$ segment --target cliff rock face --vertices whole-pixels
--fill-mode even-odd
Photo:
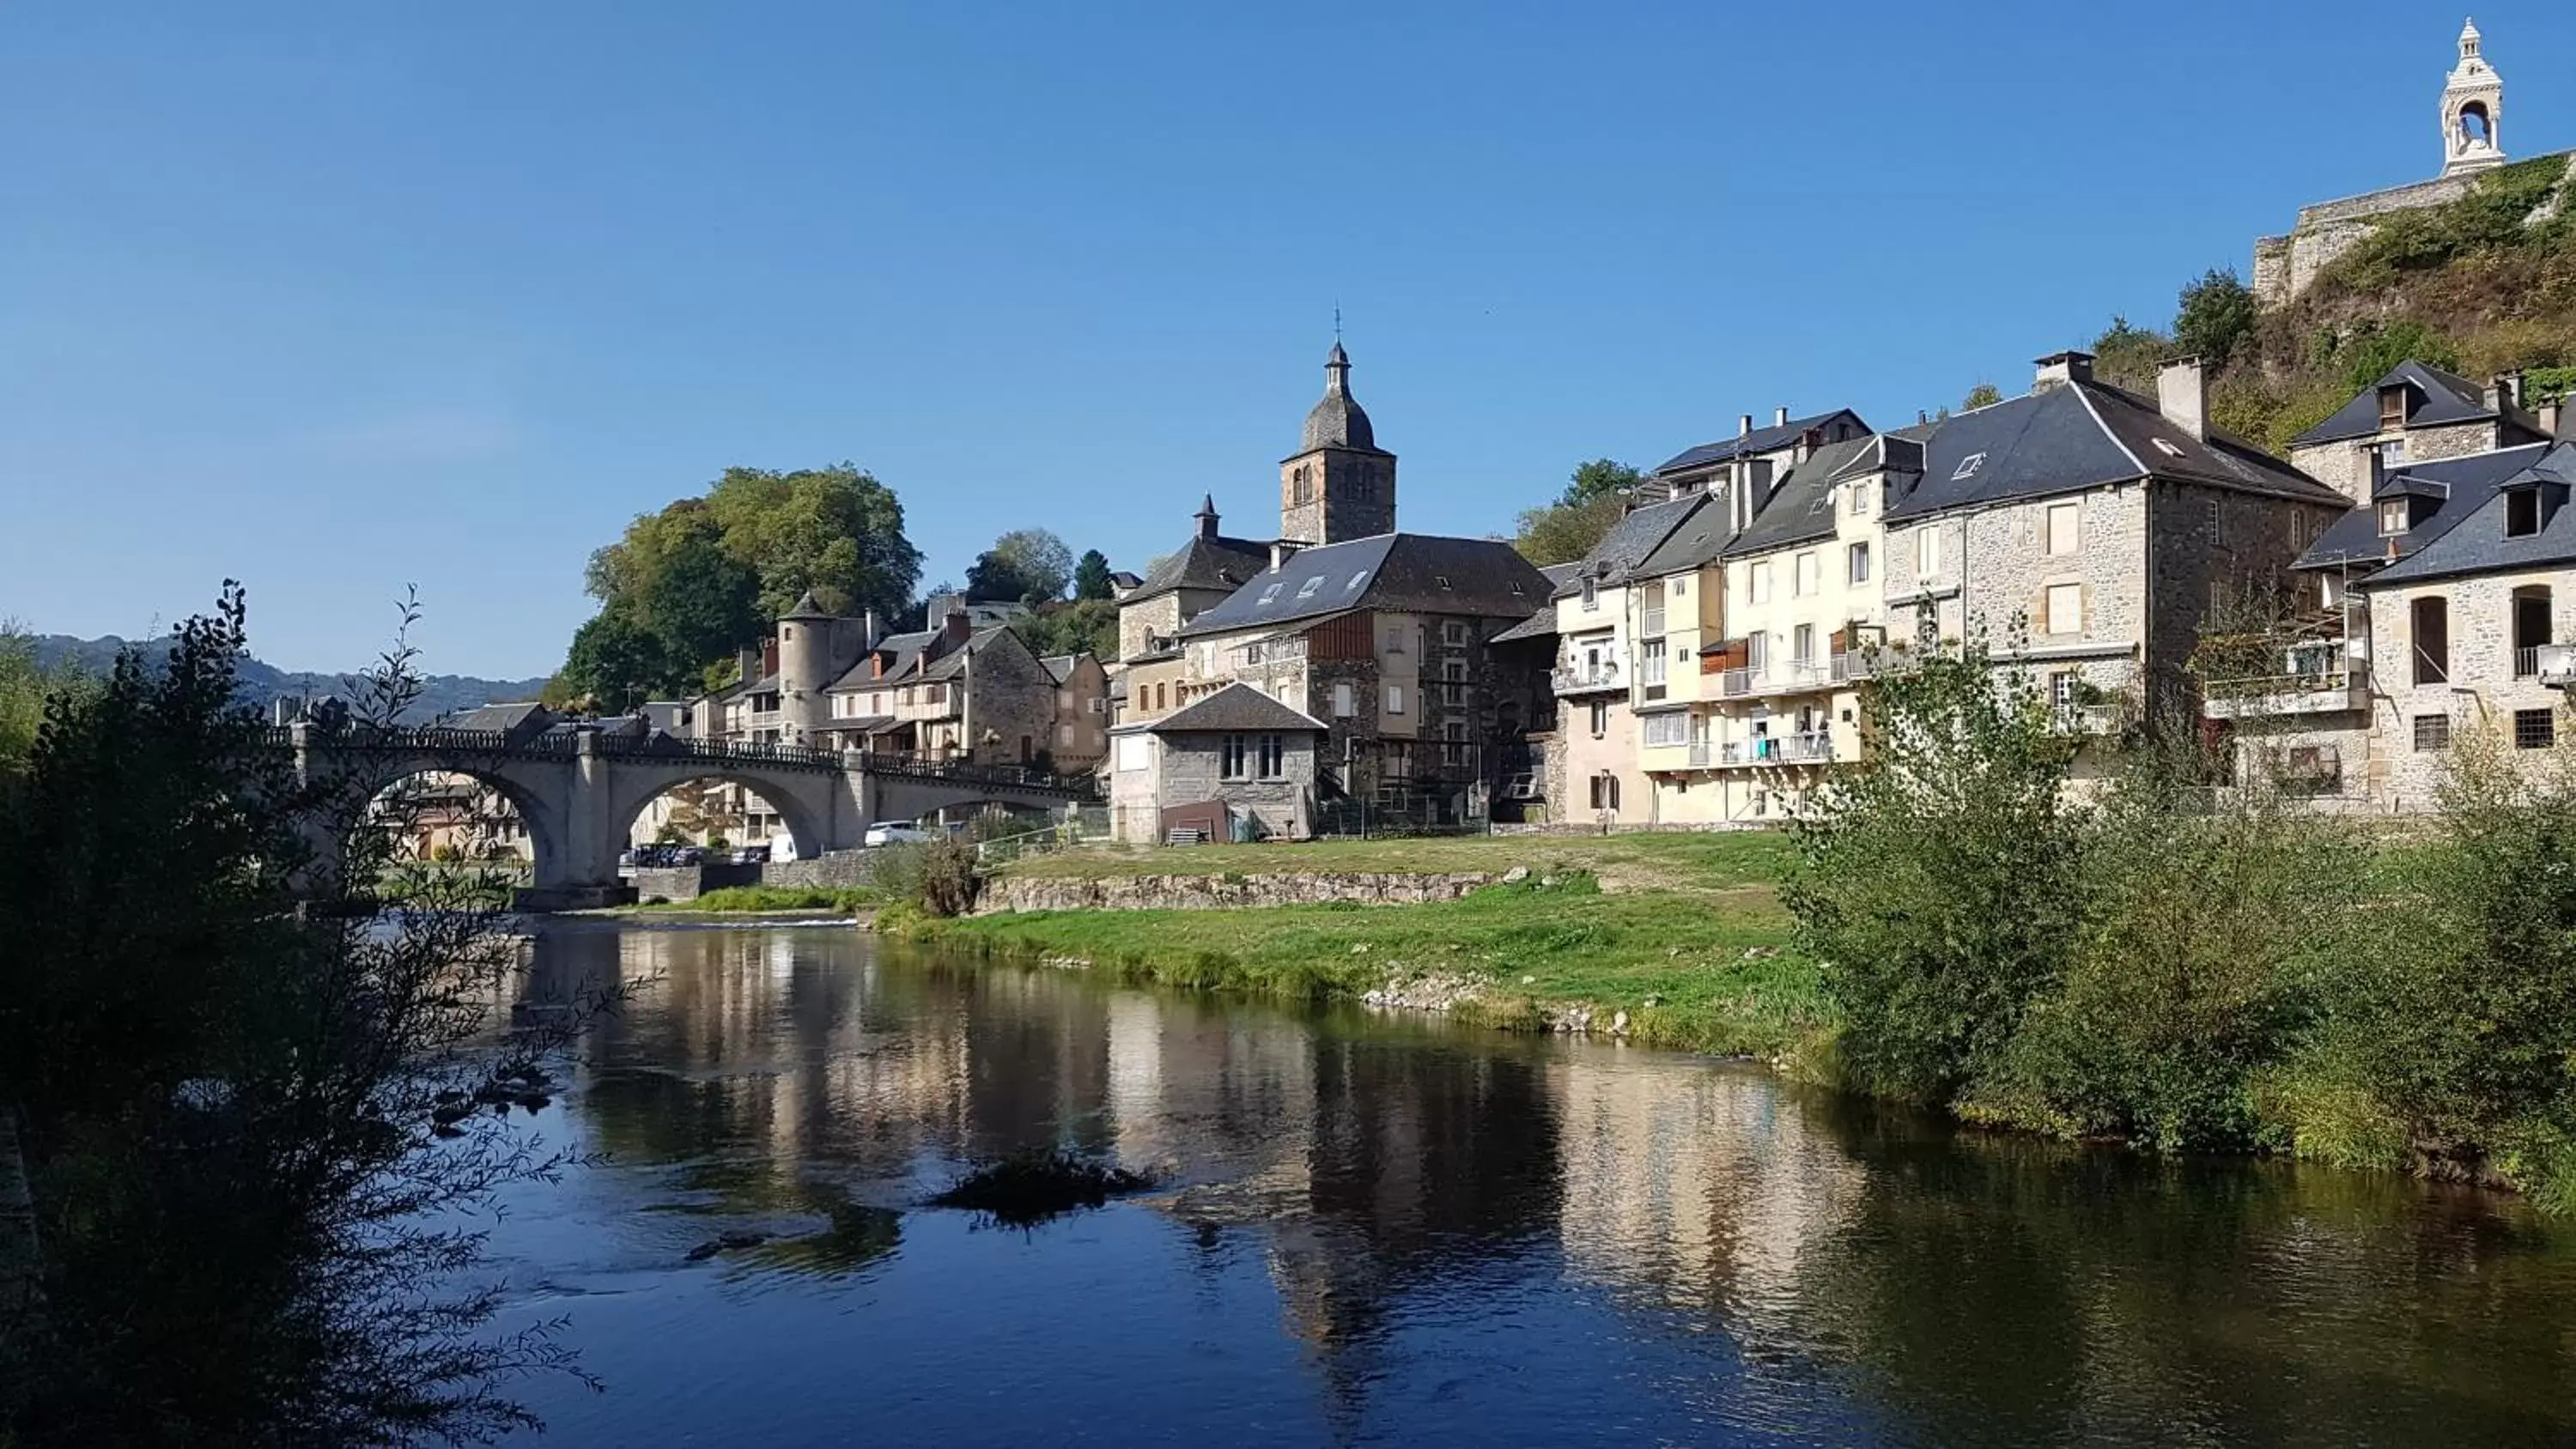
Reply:
[[[1362,904],[1409,904],[1453,900],[1503,878],[1498,872],[1438,873],[1308,873],[1223,876],[1193,875],[1148,875],[1091,879],[1038,877],[993,879],[984,884],[975,913],[1081,910],[1212,909],[1348,902]]]

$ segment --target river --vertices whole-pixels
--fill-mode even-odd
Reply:
[[[594,1027],[573,1084],[540,1117],[541,1131],[606,1159],[515,1194],[491,1241],[511,1324],[559,1316],[605,1393],[550,1379],[524,1387],[557,1444],[1317,1445],[1720,1444],[2351,1444],[2576,1442],[2576,1229],[2547,1227],[2511,1198],[2273,1162],[2149,1162],[2124,1153],[1986,1136],[1788,1084],[1756,1068],[1599,1042],[1508,1037],[1417,1021],[1113,988],[1071,971],[969,968],[844,929],[571,929],[540,942],[537,990],[611,971],[639,984],[627,1005]],[[1165,1176],[1160,1191],[1020,1232],[919,1204],[972,1162],[1059,1140]],[[690,1249],[730,1230],[773,1236],[696,1262]]]

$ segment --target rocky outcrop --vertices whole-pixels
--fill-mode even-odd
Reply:
[[[1432,874],[1310,872],[1242,875],[1149,875],[1096,878],[1003,876],[984,882],[974,914],[1075,910],[1216,909],[1333,903],[1378,904],[1417,904],[1458,899],[1479,888],[1506,879],[1505,874],[1486,872]]]

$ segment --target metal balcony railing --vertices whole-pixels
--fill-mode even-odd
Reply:
[[[1766,665],[1726,669],[1719,677],[1719,698],[1747,697],[1761,692],[1769,685],[1769,671]]]
[[[1615,662],[1606,662],[1595,666],[1557,669],[1551,673],[1552,687],[1557,694],[1622,688],[1622,671]]]

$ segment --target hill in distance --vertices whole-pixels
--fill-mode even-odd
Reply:
[[[422,696],[407,718],[421,723],[449,713],[490,703],[535,699],[548,681],[546,676],[516,680],[494,680],[458,675],[424,675]],[[255,659],[244,660],[239,675],[243,699],[263,707],[280,696],[347,694],[341,674],[284,671]],[[128,642],[113,635],[91,640],[59,635],[38,635],[31,639],[37,664],[49,668],[65,665],[87,672],[105,673]],[[150,640],[140,642],[148,660],[158,661],[164,651]]]

